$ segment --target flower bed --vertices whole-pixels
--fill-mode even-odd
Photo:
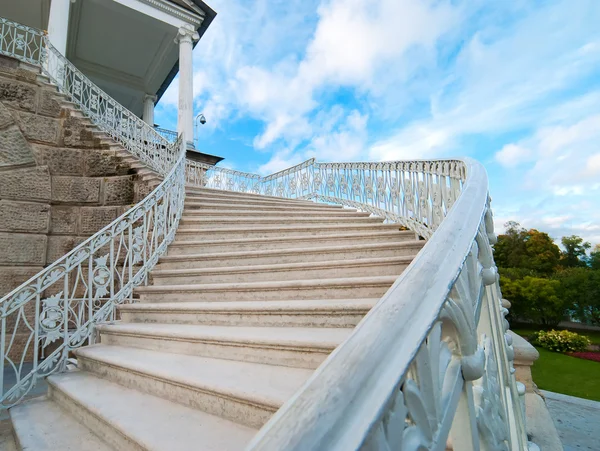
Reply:
[[[586,352],[576,352],[568,353],[568,355],[579,358],[593,361],[600,362],[600,352],[596,352],[588,351]]]

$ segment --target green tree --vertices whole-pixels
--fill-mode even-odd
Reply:
[[[506,229],[506,233],[498,236],[498,240],[494,247],[494,256],[496,264],[499,268],[519,268],[540,275],[550,275],[554,273],[558,266],[561,257],[561,253],[559,248],[548,234],[539,231],[535,229],[526,230],[513,220],[505,224]]]
[[[589,262],[590,266],[593,270],[599,270],[600,272],[600,244],[597,244],[594,248],[594,249],[590,254]]]
[[[582,267],[568,268],[556,274],[560,284],[559,296],[568,304],[570,310],[571,316],[584,323],[589,324],[600,324],[600,271]]]
[[[587,256],[586,254],[587,250],[591,248],[591,244],[588,242],[584,242],[582,238],[575,235],[563,237],[561,241],[565,250],[562,252],[561,263],[563,266],[569,268],[587,266]]]
[[[512,318],[516,319],[532,321],[536,324],[540,324],[546,327],[555,326],[564,318],[567,311],[568,303],[559,296],[560,284],[558,280],[529,276],[519,279],[512,280],[508,277],[501,275],[500,281],[503,294],[512,304],[510,311]]]
[[[514,221],[505,222],[506,233],[498,236],[497,242],[494,246],[494,257],[497,267],[510,268],[520,267],[526,251],[525,248],[525,238],[526,230],[520,226],[520,224]]]

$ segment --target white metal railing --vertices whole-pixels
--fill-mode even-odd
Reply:
[[[267,177],[187,162],[187,183],[212,188],[341,204],[372,213],[409,228],[428,241],[420,253],[343,344],[325,361],[296,395],[285,404],[261,430],[247,449],[255,451],[360,450],[524,450],[537,448],[527,442],[522,404],[524,392],[515,379],[512,361],[514,354],[506,320],[491,247],[495,240],[486,173],[480,164],[471,160],[416,161],[372,163],[317,163],[314,159]]]
[[[167,129],[158,127],[154,127],[155,131],[160,134],[163,138],[170,142],[174,142],[178,139],[178,135],[177,132]]]
[[[187,183],[211,188],[297,199],[313,199],[320,202],[340,204],[360,209],[385,218],[389,222],[394,222],[413,230],[425,238],[429,238],[457,199],[464,179],[465,164],[459,160],[431,161],[408,161],[373,163],[319,163],[313,158],[297,165],[267,176],[248,173],[191,161],[187,161]]]
[[[134,287],[147,283],[148,274],[174,237],[182,213],[185,193],[185,143],[181,136],[172,144],[97,87],[53,48],[44,32],[0,18],[0,53],[37,66],[97,125],[131,152],[164,177],[164,181],[142,201],[64,256],[0,299],[0,408],[10,407],[23,399],[41,378],[64,369],[70,352],[80,346],[94,342],[94,325],[114,318],[116,305],[131,301]],[[5,385],[5,378],[11,382]]]

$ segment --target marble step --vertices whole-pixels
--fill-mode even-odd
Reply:
[[[195,187],[188,187],[186,189],[186,197],[193,198],[203,198],[245,200],[268,201],[272,201],[280,203],[299,204],[314,204],[313,201],[301,199],[290,199],[281,197],[262,195],[251,193],[245,193],[223,190]]]
[[[279,217],[304,217],[308,216],[313,217],[323,216],[334,217],[351,217],[358,218],[369,217],[370,213],[357,211],[352,209],[337,209],[317,210],[312,213],[307,213],[306,211],[297,209],[293,210],[281,211],[264,209],[242,210],[192,210],[188,209],[183,212],[183,217],[191,219],[196,217],[205,218],[221,217],[254,218],[272,218],[276,219]]]
[[[207,217],[183,217],[180,222],[178,230],[195,229],[193,230],[212,229],[217,227],[221,229],[238,229],[241,227],[258,227],[289,226],[320,225],[335,226],[346,226],[370,224],[382,224],[384,219],[375,217],[330,217],[326,215],[313,215],[302,217],[287,217],[283,215],[275,218],[250,218],[231,216]]]
[[[369,299],[345,299],[333,300],[329,299],[290,301],[275,300],[271,301],[203,302],[139,303],[119,305],[122,321],[129,323],[148,323],[193,324],[233,326],[294,327],[354,327],[379,300],[379,297]]]
[[[9,412],[13,426],[17,449],[30,451],[114,451],[115,449],[101,439],[77,419],[82,417],[73,416],[52,399],[43,397],[29,400],[11,408]]]
[[[319,236],[326,235],[368,232],[399,231],[399,226],[395,224],[389,224],[369,223],[359,224],[355,223],[353,224],[331,225],[305,225],[301,224],[285,225],[267,225],[230,228],[225,229],[220,227],[209,228],[183,229],[178,230],[176,236],[177,240],[194,240],[205,239],[209,240],[226,239],[261,238],[291,236]]]
[[[242,266],[167,270],[155,269],[151,274],[153,286],[162,286],[184,284],[249,282],[287,280],[320,279],[339,277],[377,276],[386,275],[398,275],[412,262],[412,255],[403,257],[390,257],[352,260],[348,259],[317,262],[307,262],[280,264]]]
[[[129,323],[115,322],[117,323],[98,326],[102,344],[146,349],[169,353],[181,354],[293,367],[315,369],[325,360],[330,353],[351,334],[351,328],[258,327],[171,324]]]
[[[204,284],[157,286],[151,286],[139,287],[134,290],[142,302],[158,302],[189,301],[193,302],[237,301],[299,300],[304,299],[341,299],[381,297],[390,287],[394,283],[398,276],[388,276],[321,279],[240,283]]]
[[[186,208],[207,208],[217,206],[222,209],[297,209],[321,211],[334,210],[341,210],[343,206],[322,204],[310,202],[291,202],[280,200],[262,200],[246,199],[224,198],[219,198],[212,196],[193,196],[187,195],[185,202]]]
[[[103,437],[115,450],[190,451],[237,451],[243,449],[255,434],[257,430],[190,407],[139,391],[135,387],[129,388],[96,376],[88,372],[76,371],[48,377],[48,381],[52,399],[88,427]],[[52,449],[61,451],[68,448],[57,447]],[[73,451],[84,448],[73,447]]]
[[[108,346],[99,344],[81,348],[76,351],[79,368],[109,381],[209,413],[252,428],[260,428],[304,383],[312,373],[312,370],[305,369],[167,353],[149,350],[117,346]]]
[[[168,248],[168,256],[221,252],[233,252],[267,250],[284,249],[302,249],[346,244],[347,245],[395,243],[415,240],[415,234],[411,231],[401,231],[391,230],[393,231],[335,234],[316,236],[291,236],[260,238],[184,241],[176,239]]]
[[[294,263],[311,263],[335,260],[353,260],[367,258],[402,257],[415,257],[423,245],[424,241],[403,241],[395,243],[389,243],[341,245],[300,248],[286,248],[280,249],[222,252],[180,255],[169,255],[161,257],[155,270],[226,267]]]

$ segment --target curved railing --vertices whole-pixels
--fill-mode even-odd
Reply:
[[[213,188],[293,198],[312,198],[321,202],[342,204],[375,214],[413,230],[428,241],[416,258],[343,344],[325,361],[296,395],[285,404],[261,430],[247,449],[252,450],[419,450],[423,449],[488,450],[528,450],[522,402],[523,387],[516,383],[512,364],[513,352],[496,272],[490,243],[495,243],[486,172],[480,164],[471,160],[416,161],[372,163],[320,163],[311,160],[267,177],[187,162],[187,182]]]
[[[25,397],[40,379],[65,368],[71,351],[85,344],[94,343],[94,325],[115,318],[116,305],[131,301],[134,287],[147,283],[148,274],[173,239],[182,213],[185,193],[185,142],[181,136],[173,143],[169,143],[154,130],[97,87],[54,49],[43,32],[0,18],[0,53],[38,66],[94,123],[164,178],[163,182],[142,201],[64,256],[0,299],[0,407],[5,408],[15,404]],[[12,382],[5,385],[5,377]]]

